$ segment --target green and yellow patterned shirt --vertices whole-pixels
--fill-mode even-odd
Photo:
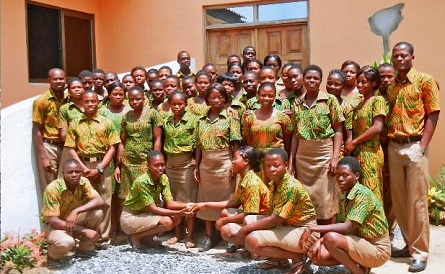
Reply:
[[[112,145],[120,143],[120,138],[117,130],[111,120],[96,113],[92,118],[85,115],[81,118],[73,121],[70,125],[67,134],[65,145],[67,147],[74,148],[77,152],[79,156],[88,157],[95,155],[104,155]]]
[[[285,219],[283,225],[296,226],[300,226],[310,220],[315,220],[316,218],[315,208],[312,202],[308,192],[304,186],[296,179],[286,172],[280,184],[277,189],[272,189],[276,187],[274,183],[270,183],[269,187],[272,196],[271,211],[272,213]]]
[[[233,99],[230,105],[231,109],[232,109],[233,115],[234,115],[241,121],[242,118],[246,110],[246,106],[240,101],[239,100]]]
[[[346,130],[352,130],[353,128],[352,124],[353,114],[353,109],[351,105],[345,100],[341,99],[340,107],[341,107],[343,115],[345,119],[344,123],[345,129]]]
[[[345,119],[343,116],[341,108],[336,97],[323,91],[319,91],[316,101],[309,107],[304,100],[301,104],[295,105],[294,126],[294,130],[298,138],[308,140],[319,140],[331,138],[335,135],[334,124],[343,123]]]
[[[167,153],[171,153],[175,154],[185,152],[191,152],[195,148],[196,142],[196,131],[198,127],[198,117],[189,112],[186,111],[184,115],[180,121],[176,124],[175,124],[173,115],[169,116],[164,122],[164,126],[163,126],[165,138],[164,145],[164,151]]]
[[[133,110],[131,110],[125,114],[122,118],[121,132],[125,134],[126,138],[122,161],[123,160],[130,159],[145,161],[149,151],[153,150],[153,128],[162,126],[162,120],[159,114],[156,110],[146,107],[145,106],[139,119],[134,118]]]
[[[195,102],[195,98],[190,98],[187,100],[187,104],[186,111],[190,111],[193,114],[199,117],[204,116],[206,115],[210,107],[206,103],[200,104],[199,104]]]
[[[148,208],[153,202],[157,206],[161,206],[163,201],[169,201],[173,200],[167,175],[163,174],[159,179],[159,180],[156,184],[148,172],[138,177],[136,180],[135,180],[125,201],[124,206],[130,210],[142,213],[144,212],[148,212]]]
[[[348,220],[357,222],[360,226],[353,234],[359,237],[369,240],[376,239],[381,237],[388,233],[388,226],[382,203],[374,194],[371,190],[359,183],[356,183],[349,193],[342,193],[339,203],[339,212],[337,216],[337,222],[341,223]]]
[[[228,149],[230,146],[230,142],[234,141],[238,141],[242,140],[240,126],[240,121],[232,115],[229,115],[226,108],[223,108],[219,115],[219,117],[212,122],[208,117],[209,116],[204,116],[199,119],[198,128],[196,132],[197,136],[197,147],[199,147],[205,151],[215,151]]]
[[[66,104],[68,101],[68,95],[64,93],[64,97],[61,101],[57,99],[54,92],[50,89],[47,90],[33,102],[32,117],[32,122],[42,125],[42,131],[43,137],[55,141],[61,141],[59,134],[59,111],[62,105]]]
[[[60,107],[59,114],[59,128],[65,128],[67,129],[70,123],[75,120],[81,118],[83,115],[83,110],[78,107],[74,102],[70,102],[66,104],[65,104]]]
[[[346,96],[341,96],[343,100],[346,100],[352,107],[354,110],[363,100],[363,95],[359,93],[358,89],[356,88],[355,88]]]
[[[232,200],[236,203],[240,203],[243,208],[243,212],[247,214],[257,214],[264,215],[269,213],[270,197],[270,193],[268,188],[254,171],[250,169],[246,174],[238,185]]]
[[[274,108],[280,111],[284,111],[286,109],[290,109],[291,107],[290,103],[287,99],[277,98],[276,98],[272,105],[273,107]],[[246,108],[249,110],[256,110],[261,108],[261,105],[259,101],[258,97],[253,97],[246,101]]]
[[[57,179],[48,185],[45,190],[43,195],[42,220],[46,224],[51,217],[58,217],[62,220],[66,220],[71,211],[85,204],[95,197],[99,196],[98,192],[94,189],[88,179],[82,176],[79,184],[73,193],[67,189],[64,178]]]
[[[112,121],[116,128],[119,133],[121,132],[122,117],[129,111],[131,110],[131,107],[124,105],[124,107],[121,112],[115,113],[116,112],[111,112],[107,106],[103,106],[99,108],[98,113],[103,116],[108,118]]]
[[[257,119],[256,114],[252,113],[243,119],[242,128],[242,133],[243,139],[247,145],[260,150],[267,150],[273,148],[284,148],[284,135],[293,131],[293,127],[291,119],[285,114],[279,111],[275,110],[271,117],[265,121]]]

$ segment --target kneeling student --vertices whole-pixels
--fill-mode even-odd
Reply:
[[[88,179],[82,176],[82,168],[80,163],[75,159],[67,159],[63,166],[63,177],[55,180],[46,187],[43,196],[42,219],[46,225],[45,230],[47,235],[48,247],[48,258],[57,260],[63,258],[76,247],[76,240],[80,241],[76,251],[87,253],[95,250],[95,243],[100,239],[99,226],[102,220],[103,212],[99,209],[104,203],[103,199],[92,186]]]
[[[344,264],[352,274],[365,273],[369,273],[371,267],[378,267],[384,264],[390,257],[390,242],[387,223],[382,203],[374,194],[371,190],[358,182],[360,171],[360,166],[357,160],[352,157],[346,157],[339,160],[336,170],[337,182],[342,193],[340,200],[340,211],[337,217],[338,224],[324,225],[317,225],[308,228],[309,232],[315,232],[326,233],[323,237],[316,242],[309,250],[308,255],[316,265],[331,265]]]
[[[147,244],[152,247],[160,247],[162,244],[152,237],[163,232],[168,231],[180,223],[180,216],[192,215],[186,207],[186,204],[174,201],[170,189],[168,178],[165,174],[166,165],[162,153],[158,151],[151,151],[147,157],[148,172],[140,176],[135,180],[125,201],[120,220],[122,230],[127,234],[131,246],[136,249],[143,249],[143,244]]]
[[[216,223],[216,227],[221,233],[222,238],[229,242],[226,252],[233,253],[238,249],[238,246],[243,246],[244,242],[238,240],[235,236],[237,232],[241,229],[241,225],[247,215],[264,215],[269,213],[269,198],[270,194],[267,187],[255,172],[259,172],[261,168],[261,153],[248,146],[242,146],[239,150],[234,153],[234,157],[232,161],[232,172],[234,176],[238,174],[242,177],[237,187],[234,197],[230,200],[218,202],[204,202],[195,204],[192,208],[192,212],[203,209],[221,209],[230,208],[231,210],[222,210],[221,217]],[[238,208],[242,205],[242,210],[233,210],[234,208]]]
[[[291,273],[302,273],[305,269],[305,264],[303,258],[311,243],[317,239],[317,233],[313,233],[305,246],[301,245],[299,240],[306,227],[311,226],[316,224],[316,217],[315,208],[306,189],[300,182],[287,172],[288,160],[288,155],[284,149],[278,148],[273,148],[266,153],[264,164],[266,175],[272,181],[269,186],[271,193],[271,202],[270,215],[266,216],[247,216],[245,220],[247,224],[238,231],[236,237],[244,240],[244,244],[248,251],[261,257],[266,257],[271,258],[258,266],[263,269],[276,268],[286,268],[290,266],[288,259],[292,259],[293,265]]]

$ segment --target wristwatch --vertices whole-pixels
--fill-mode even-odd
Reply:
[[[96,168],[101,175],[102,173],[103,175],[104,171],[103,167],[99,164],[96,166]]]

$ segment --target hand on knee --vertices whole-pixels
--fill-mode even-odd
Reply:
[[[159,222],[158,224],[161,226],[165,227],[165,231],[166,229],[167,231],[172,229],[175,225],[174,224],[174,220],[170,217],[162,217]]]
[[[254,253],[258,253],[256,252],[260,245],[256,238],[251,234],[247,235],[244,242],[245,247],[249,252]]]

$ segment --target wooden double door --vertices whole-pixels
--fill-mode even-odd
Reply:
[[[292,23],[279,25],[255,27],[207,30],[207,53],[206,58],[207,62],[217,64],[219,73],[225,72],[227,68],[226,62],[229,55],[236,54],[241,57],[243,49],[249,45],[253,45],[257,51],[257,59],[263,61],[265,56],[272,53],[277,54],[282,58],[283,64],[287,62],[295,62],[300,63],[303,67],[309,65],[309,50],[307,28],[307,23]]]

